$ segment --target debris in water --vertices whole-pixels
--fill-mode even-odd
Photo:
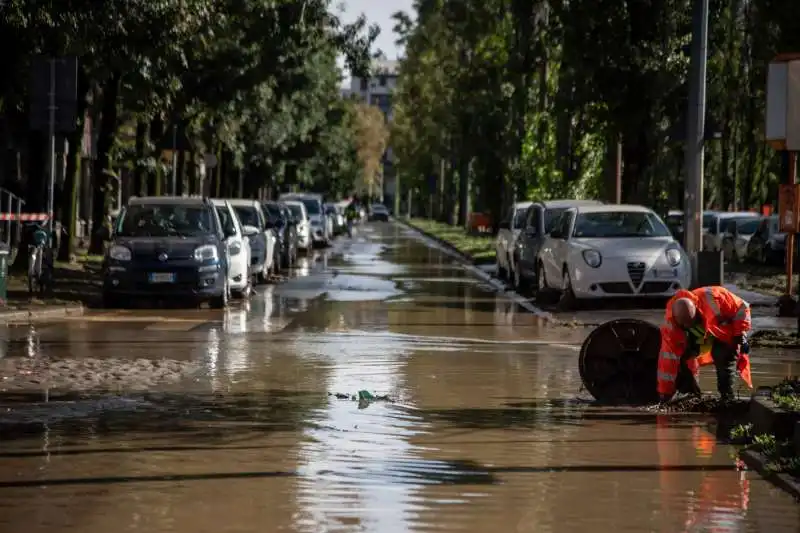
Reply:
[[[395,401],[387,395],[376,395],[366,390],[361,390],[355,395],[340,393],[328,393],[328,396],[331,396],[341,400],[346,400],[370,403],[373,402],[387,402],[392,403]]]
[[[684,396],[673,400],[664,404],[657,404],[644,407],[644,410],[657,413],[699,413],[703,414],[722,413],[729,413],[741,411],[745,411],[749,405],[749,400],[736,400],[723,402],[720,398],[715,396],[706,395],[704,396]]]

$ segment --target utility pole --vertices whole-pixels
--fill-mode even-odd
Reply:
[[[689,89],[686,144],[685,151],[686,170],[685,193],[685,225],[685,244],[692,263],[693,285],[698,281],[699,258],[702,247],[703,188],[706,89],[707,51],[709,0],[695,0],[694,4]]]
[[[56,137],[56,60],[52,57],[49,61],[50,74],[49,76],[50,86],[49,90],[48,147],[49,175],[48,184],[48,201],[47,205],[48,219],[48,232],[52,237],[54,230],[54,192],[56,176],[56,153],[55,149]]]
[[[177,131],[178,129],[176,124],[173,124],[172,146],[173,150],[172,155],[172,160],[171,193],[175,197],[177,194],[177,174],[178,158],[177,135]]]

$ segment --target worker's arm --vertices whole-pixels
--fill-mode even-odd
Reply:
[[[723,292],[721,298],[712,298],[710,289],[706,289],[713,315],[710,321],[709,333],[721,341],[733,345],[741,344],[743,336],[751,329],[751,316],[750,307],[748,303],[730,293]]]
[[[661,327],[661,346],[658,361],[657,390],[663,402],[674,395],[676,388],[676,382],[680,367],[680,362],[686,347],[686,335],[684,331],[675,327],[670,321],[666,321]]]

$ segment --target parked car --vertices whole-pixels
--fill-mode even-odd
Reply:
[[[390,215],[388,209],[384,205],[380,204],[371,204],[369,211],[368,220],[373,221],[379,221],[388,222]]]
[[[342,234],[346,231],[346,226],[344,222],[344,218],[339,212],[335,204],[325,204],[324,209],[326,214],[332,222],[332,233],[334,236],[338,236]]]
[[[684,212],[677,210],[669,210],[664,220],[664,221],[675,239],[683,245],[684,240]]]
[[[323,210],[323,198],[320,194],[304,193],[288,193],[280,196],[279,200],[284,201],[292,200],[302,202],[305,206],[310,226],[311,235],[313,243],[325,246],[329,246],[332,239],[332,235],[331,226],[328,222]]]
[[[291,212],[295,222],[297,237],[297,244],[298,248],[308,254],[313,246],[313,239],[311,233],[311,227],[309,217],[304,203],[298,200],[287,200],[283,202]]]
[[[538,295],[545,295],[552,290],[561,293],[561,304],[567,308],[582,299],[625,297],[671,297],[678,289],[690,287],[691,271],[688,256],[663,222],[653,211],[645,207],[633,205],[600,205],[571,208],[563,212],[546,238],[539,254]]]
[[[703,215],[703,249],[709,251],[722,251],[722,245],[723,237],[727,230],[727,225],[734,220],[739,220],[745,218],[760,218],[761,214],[749,212],[728,212],[706,211]]]
[[[255,231],[249,234],[245,232],[235,211],[228,201],[219,199],[211,200],[217,211],[222,227],[229,258],[228,273],[228,280],[232,295],[244,298],[249,297],[252,287],[252,277],[250,273],[251,253],[250,238],[256,235]]]
[[[246,199],[228,199],[238,216],[246,234],[250,235],[251,254],[251,274],[254,275],[257,283],[266,283],[271,273],[275,272],[275,256],[274,252],[277,239],[270,223],[265,216],[259,201]]]
[[[726,224],[726,230],[722,240],[722,249],[725,261],[745,261],[747,257],[747,247],[750,240],[761,225],[762,218],[746,217],[748,218],[734,219]]]
[[[497,274],[500,279],[505,280],[510,278],[513,271],[512,262],[512,258],[516,243],[518,237],[525,225],[525,217],[527,210],[532,204],[532,202],[519,202],[510,208],[505,218],[500,222],[498,234],[495,243],[496,265]]]
[[[786,238],[787,234],[780,231],[778,215],[773,215],[762,219],[758,227],[747,243],[746,257],[750,261],[762,264],[769,264],[780,265],[785,262],[786,248]]]
[[[103,303],[110,308],[122,306],[130,299],[140,297],[164,299],[190,299],[196,303],[207,302],[214,308],[223,308],[227,306],[230,294],[228,271],[229,258],[222,225],[214,205],[210,200],[198,197],[133,197],[120,214],[103,262]]]
[[[551,200],[534,202],[528,207],[525,217],[524,227],[516,241],[516,245],[511,258],[512,271],[510,273],[515,289],[520,292],[524,292],[531,286],[537,286],[537,278],[538,256],[540,248],[546,237],[562,213],[568,209],[579,206],[586,206],[601,205],[602,202],[590,200]]]
[[[290,210],[279,202],[269,201],[262,204],[265,216],[272,226],[276,235],[277,241],[275,249],[276,261],[280,269],[289,269],[295,264],[297,253],[296,232],[294,220]]]

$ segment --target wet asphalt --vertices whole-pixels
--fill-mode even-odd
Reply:
[[[581,388],[576,356],[589,328],[552,326],[517,306],[502,292],[471,276],[449,256],[405,228],[394,223],[363,225],[352,239],[340,238],[331,249],[314,253],[285,283],[262,287],[250,301],[225,310],[96,311],[79,318],[0,329],[0,439],[0,533],[215,532],[330,532],[485,531],[578,532],[658,531],[795,532],[800,529],[800,511],[793,500],[751,472],[738,470],[731,448],[714,438],[726,431],[705,417],[595,407]],[[790,353],[760,351],[754,355],[754,378],[764,383],[797,372],[797,358]],[[350,399],[363,389],[393,401],[360,402]],[[635,316],[659,318],[659,309],[635,312]],[[713,389],[712,375],[705,375],[703,386]],[[592,310],[568,317],[598,316]]]

